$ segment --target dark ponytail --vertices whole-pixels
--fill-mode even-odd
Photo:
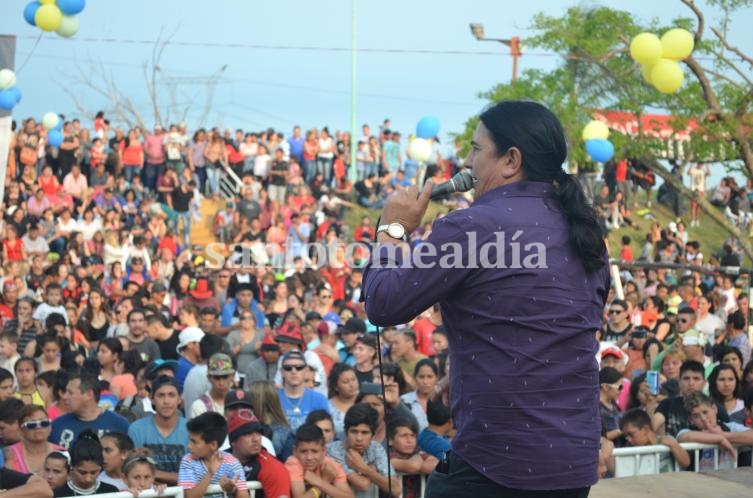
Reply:
[[[605,263],[604,257],[606,249],[593,208],[589,205],[578,181],[575,177],[564,172],[562,166],[567,156],[567,145],[562,127],[556,116],[544,105],[531,101],[503,101],[495,104],[485,110],[480,116],[480,120],[488,130],[495,144],[498,156],[505,154],[513,146],[521,151],[523,175],[527,181],[554,182],[557,190],[556,195],[560,208],[570,227],[570,241],[575,252],[581,259],[586,270],[590,272],[603,267]]]
[[[91,429],[85,429],[80,434],[75,441],[72,446],[70,454],[71,458],[71,466],[74,467],[84,462],[91,461],[103,467],[104,463],[102,446],[96,433]]]
[[[575,176],[563,172],[561,179],[557,181],[557,196],[560,202],[560,208],[570,226],[570,241],[575,251],[579,255],[586,270],[590,272],[602,268],[605,263],[603,258],[605,247],[601,231],[592,206],[588,204],[581,185]]]

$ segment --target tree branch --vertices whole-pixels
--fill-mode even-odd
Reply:
[[[736,47],[729,44],[727,40],[716,28],[712,27],[711,30],[716,36],[726,49],[730,51],[739,57],[745,62],[753,68],[753,58],[746,55]]]
[[[694,41],[695,45],[698,45],[702,39],[704,28],[705,23],[704,16],[700,9],[695,5],[694,0],[680,0],[693,11],[698,21],[698,25],[696,31],[694,35]]]

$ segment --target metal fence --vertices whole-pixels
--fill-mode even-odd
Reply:
[[[662,455],[671,453],[670,449],[662,444],[649,446],[618,448],[613,451],[615,462],[615,478],[657,474],[662,471],[661,466]],[[693,453],[695,472],[710,470],[719,470],[737,467],[737,460],[722,454],[719,445],[694,443],[681,443],[680,445],[686,450]],[[713,452],[713,469],[702,467],[704,451]],[[682,471],[678,464],[674,461],[672,472]]]

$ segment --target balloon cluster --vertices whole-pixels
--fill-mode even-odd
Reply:
[[[21,91],[16,86],[16,75],[11,69],[2,69],[0,72],[0,109],[7,111],[11,111],[20,101],[22,96]]]
[[[62,131],[62,121],[57,113],[49,112],[43,116],[42,123],[43,127],[48,131],[47,138],[48,144],[54,147],[59,147],[63,142],[64,137]]]
[[[614,156],[614,145],[608,140],[609,130],[607,126],[603,121],[593,120],[583,128],[582,137],[585,142],[586,151],[593,161],[604,163],[608,161]]]
[[[431,116],[427,116],[420,119],[417,125],[416,132],[416,137],[409,143],[409,150],[411,158],[420,162],[427,162],[432,156],[432,146],[429,140],[435,138],[439,135],[440,127],[440,123],[438,118]]]
[[[641,70],[644,80],[655,87],[658,91],[668,94],[676,92],[683,85],[684,75],[682,69],[678,62],[690,56],[694,48],[694,39],[691,33],[684,29],[676,28],[668,31],[660,38],[654,34],[645,32],[638,35],[633,38],[630,45],[630,53],[633,59],[641,65]]]
[[[76,15],[83,11],[86,5],[86,0],[40,0],[30,2],[25,8],[23,14],[26,22],[46,32],[56,32],[59,36],[67,38],[74,36],[78,31],[80,26],[79,21]]]

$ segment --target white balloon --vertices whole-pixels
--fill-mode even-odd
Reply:
[[[55,129],[59,122],[59,117],[56,113],[48,112],[43,116],[42,123],[46,130],[50,130]]]
[[[432,148],[431,144],[428,140],[420,138],[416,138],[411,141],[409,148],[411,158],[417,161],[422,162],[426,162],[431,158],[432,154]]]
[[[15,86],[16,82],[16,75],[12,70],[8,69],[2,69],[0,72],[0,90],[4,90]]]

